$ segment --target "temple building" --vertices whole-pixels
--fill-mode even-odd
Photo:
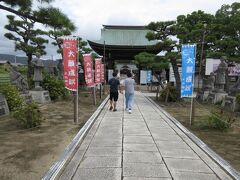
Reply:
[[[156,40],[150,41],[146,38],[146,34],[150,31],[144,26],[125,26],[107,25],[103,25],[103,27],[101,30],[101,36],[100,40],[92,41],[88,39],[89,44],[94,51],[99,55],[103,56],[103,62],[104,60],[106,65],[107,69],[111,69],[118,70],[121,74],[125,74],[127,70],[128,71],[133,71],[137,72],[137,67],[133,64],[134,56],[142,52],[147,52],[155,54],[160,53],[156,50],[149,50],[149,46],[155,45],[157,42]]]

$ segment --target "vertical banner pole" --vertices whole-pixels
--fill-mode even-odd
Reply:
[[[79,97],[78,90],[79,90],[78,83],[78,70],[79,54],[79,38],[77,38],[77,55],[76,70],[76,80],[77,86],[75,94],[75,98],[74,101],[75,99],[74,108],[74,121],[77,125],[78,123],[78,95]]]
[[[78,65],[79,55],[77,51],[78,51],[78,38],[68,36],[70,37],[62,37],[63,39],[63,58],[64,72],[63,77],[65,86],[68,90],[72,91],[74,99],[74,122],[77,123],[78,123]]]
[[[100,99],[102,99],[102,84],[100,84]]]
[[[181,90],[181,97],[185,97],[189,98],[189,97],[193,98],[191,99],[190,118],[190,124],[191,126],[194,115],[194,82],[195,68],[196,50],[196,44],[185,44],[187,45],[182,45],[182,71]]]
[[[194,116],[193,113],[193,95],[191,98],[191,102],[190,115],[190,127],[192,124],[192,116]]]
[[[195,112],[194,114],[195,110],[194,107],[195,109],[194,102],[194,95],[193,97],[194,91],[194,79],[195,77],[193,73],[193,87],[191,101],[190,116],[190,126],[193,124],[194,120]]]
[[[194,82],[195,78],[195,71],[192,76],[193,76],[192,79],[192,85],[193,83],[192,87],[192,91],[191,104],[190,119],[190,126],[193,124],[195,113],[194,114],[195,110],[194,107],[195,109],[194,102],[194,86],[195,80]],[[197,50],[196,44],[194,48],[195,48],[194,54],[195,52],[195,56],[194,57],[196,61],[196,48]]]
[[[102,78],[102,69],[101,71],[102,67],[102,59],[100,58],[95,58],[95,82],[96,88],[100,87],[100,100],[102,95],[101,94],[102,89],[101,91],[102,88],[101,86]]]
[[[96,86],[95,84],[92,88],[93,98],[93,104],[96,105]]]
[[[104,63],[103,61],[104,65],[104,78],[103,91],[105,95],[107,91],[106,88],[106,81],[107,77],[106,74],[107,76],[106,71],[106,66],[105,62],[106,64],[105,60],[106,62],[105,55],[105,39],[104,42],[104,53],[103,57]],[[105,37],[105,34],[104,35]]]

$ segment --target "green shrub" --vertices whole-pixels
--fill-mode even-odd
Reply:
[[[27,77],[28,67],[26,66],[19,66],[17,69],[19,73],[20,73],[26,77]]]
[[[224,130],[230,127],[231,127],[231,125],[235,120],[235,118],[231,115],[229,115],[225,114],[223,110],[219,111],[221,112],[214,112],[212,111],[210,116],[209,117],[208,121],[208,125],[211,129],[212,128],[219,130]]]
[[[239,92],[236,96],[236,100],[239,105],[240,103],[240,94]]]
[[[4,86],[0,86],[0,92],[5,95],[5,97],[7,101],[10,111],[12,111],[22,106],[24,102],[23,98],[21,97],[19,92],[17,88],[16,87],[16,86],[9,84],[5,84]]]
[[[177,87],[171,86],[167,86],[166,88],[162,90],[160,96],[160,100],[164,101],[165,100],[167,95],[168,95],[168,101],[173,102],[177,101],[179,96],[179,94],[176,88]]]
[[[5,66],[6,65],[0,65],[0,74],[8,74],[9,73]]]
[[[29,103],[31,104],[26,104],[18,108],[13,112],[13,116],[19,123],[23,128],[30,128],[35,127],[40,125],[43,119],[42,114],[39,109],[38,105],[35,103]]]
[[[50,96],[52,100],[55,100],[61,97],[64,98],[68,97],[69,95],[69,91],[66,89],[63,81],[58,79],[54,76],[53,75],[45,74],[43,79],[42,86],[44,89],[49,91]]]

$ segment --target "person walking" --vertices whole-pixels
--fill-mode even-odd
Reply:
[[[116,107],[119,94],[118,91],[119,90],[121,94],[122,92],[120,86],[120,82],[118,78],[117,77],[117,73],[115,72],[113,72],[113,79],[112,77],[109,81],[110,89],[110,108],[109,110],[117,111]]]
[[[132,77],[132,73],[130,72],[127,73],[127,78],[125,79],[123,84],[125,91],[125,99],[126,111],[130,112],[128,113],[131,114],[132,112],[132,110],[134,98],[134,91],[135,81]]]

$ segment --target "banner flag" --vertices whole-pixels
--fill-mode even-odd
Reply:
[[[85,80],[87,87],[93,87],[94,85],[94,77],[92,63],[92,59],[91,54],[85,54],[83,55],[84,63],[84,70]]]
[[[77,91],[78,83],[78,75],[77,68],[78,70],[77,57],[77,39],[65,38],[67,39],[63,39],[63,60],[64,72],[63,77],[64,75],[64,81],[66,88],[72,91]]]
[[[151,83],[152,79],[152,71],[151,70],[147,70],[147,83]]]
[[[105,79],[104,80],[105,74],[104,64],[101,64],[101,82],[104,83]]]
[[[181,89],[181,97],[192,97],[193,95],[194,82],[195,64],[195,51],[196,45],[194,44],[189,44],[185,45],[182,45],[182,72]]]
[[[102,62],[101,58],[96,58],[95,61],[95,82],[96,84],[100,84],[101,82],[101,70],[102,66],[101,68]]]

